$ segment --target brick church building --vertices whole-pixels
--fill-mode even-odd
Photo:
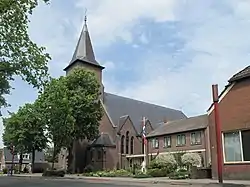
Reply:
[[[102,83],[102,75],[104,68],[96,60],[85,18],[85,23],[72,58],[69,64],[64,70],[66,71],[66,76],[74,67],[80,67],[85,68],[95,73],[102,88],[101,90],[102,94],[101,101],[104,113],[99,128],[99,136],[92,142],[87,142],[85,141],[77,143],[75,151],[75,162],[73,163],[71,158],[67,156],[66,150],[59,157],[59,164],[66,166],[73,166],[73,172],[82,172],[86,166],[90,166],[97,170],[119,168],[127,168],[134,164],[141,164],[144,156],[144,151],[142,137],[142,117],[147,117],[146,125],[147,133],[151,132],[163,122],[187,118],[185,114],[181,111],[151,104],[105,92],[104,86]]]

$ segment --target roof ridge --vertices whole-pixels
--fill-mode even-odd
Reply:
[[[194,118],[197,118],[207,116],[207,114],[203,114],[201,115],[193,116],[181,119],[180,119],[169,121],[166,123],[165,124],[169,123],[176,122],[183,120],[190,120]]]

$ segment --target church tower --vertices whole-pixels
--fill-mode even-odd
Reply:
[[[100,84],[101,88],[101,94],[103,99],[104,86],[103,88],[102,79],[102,70],[105,68],[102,66],[96,61],[95,56],[92,45],[89,33],[87,26],[87,18],[85,15],[84,25],[77,43],[72,59],[69,64],[64,70],[65,72],[66,70],[66,75],[70,73],[74,68],[79,67],[86,68],[86,69],[91,71],[94,72]]]

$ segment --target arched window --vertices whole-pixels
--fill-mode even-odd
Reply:
[[[134,137],[132,135],[130,142],[130,154],[134,154]]]
[[[126,134],[126,154],[129,154],[129,131],[127,131]]]
[[[125,137],[126,136],[122,135],[121,140],[121,154],[124,154],[124,145]]]

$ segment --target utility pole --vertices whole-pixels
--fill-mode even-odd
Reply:
[[[213,102],[214,108],[215,126],[216,131],[216,135],[217,153],[217,161],[218,177],[219,183],[223,184],[223,167],[222,152],[222,148],[221,131],[221,126],[219,116],[219,111],[218,104],[219,100],[218,91],[218,85],[216,84],[217,85],[212,85]]]

